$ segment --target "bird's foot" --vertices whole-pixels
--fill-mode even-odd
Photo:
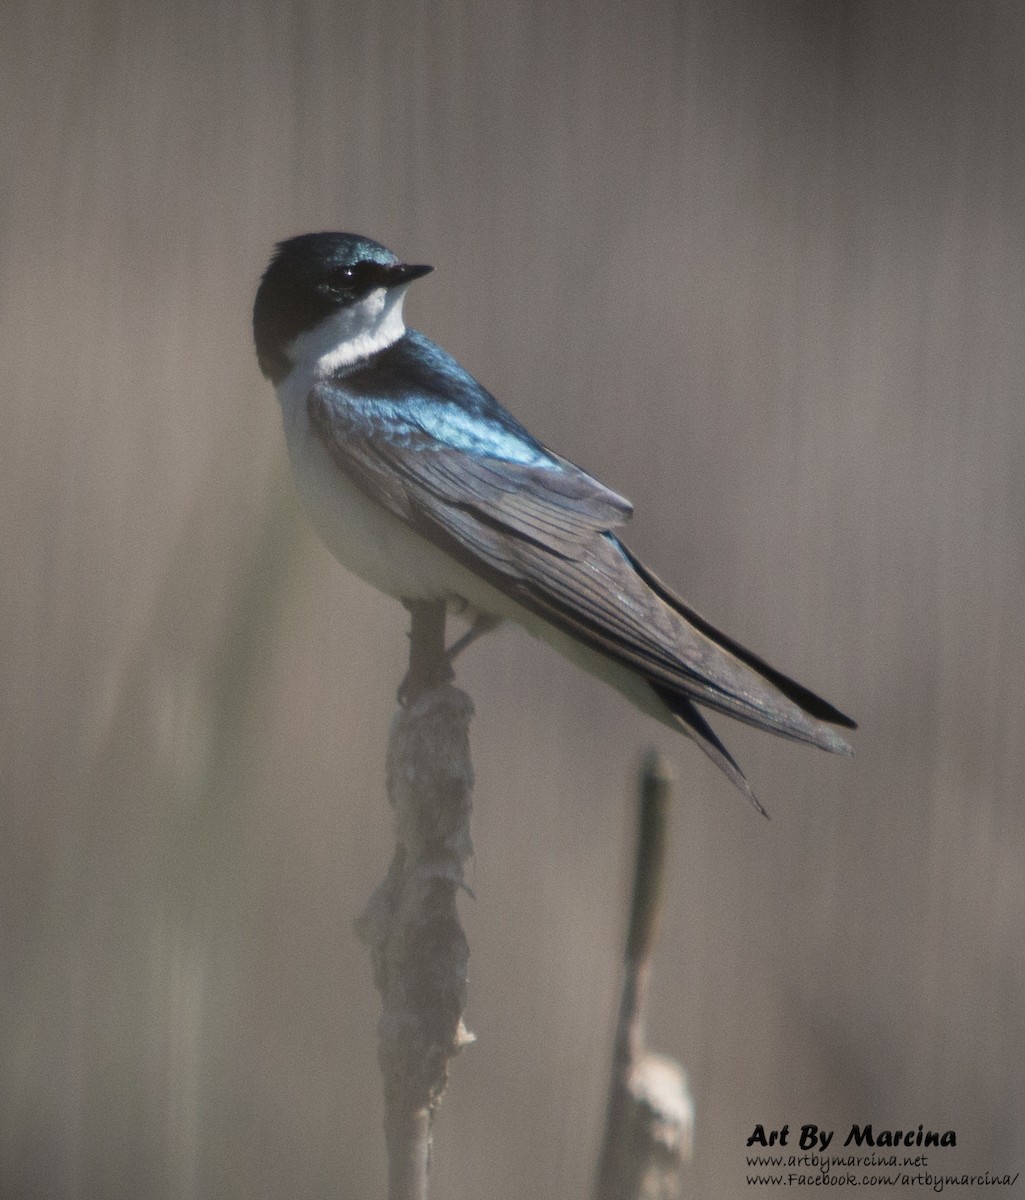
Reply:
[[[440,659],[435,659],[428,663],[422,661],[408,670],[397,691],[397,700],[401,707],[406,707],[422,693],[450,682],[454,677],[454,660],[480,637],[496,628],[501,622],[501,618],[487,614],[478,614],[473,620],[468,630],[458,638],[443,653]]]
[[[458,638],[445,652],[445,659],[451,668],[455,659],[474,642],[484,635],[494,630],[501,622],[501,618],[490,614],[478,613],[474,618],[468,630]]]

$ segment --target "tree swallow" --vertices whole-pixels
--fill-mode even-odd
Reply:
[[[470,615],[479,631],[511,618],[575,663],[614,686],[644,712],[689,735],[763,813],[744,775],[700,711],[711,709],[778,735],[838,753],[852,753],[846,741],[827,723],[854,729],[856,722],[713,627],[640,562],[615,532],[632,516],[631,503],[538,441],[442,348],[403,324],[402,305],[407,286],[433,268],[404,263],[382,245],[362,236],[327,232],[302,235],[280,242],[257,290],[252,321],[259,367],[276,387],[297,488],[322,539],[341,563],[383,592],[403,601],[445,600],[450,610]]]

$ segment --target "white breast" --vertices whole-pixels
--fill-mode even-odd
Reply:
[[[313,380],[300,380],[294,370],[278,390],[283,412],[286,440],[298,492],[320,537],[341,564],[384,593],[400,599],[439,599],[450,595],[455,575],[464,571],[445,554],[410,531],[400,519],[366,497],[336,465],[322,442],[311,430],[305,403]]]
[[[321,539],[341,563],[376,588],[398,599],[439,599],[450,594],[453,571],[462,570],[444,554],[409,531],[399,519],[367,498],[341,471],[308,423],[307,398],[316,381],[397,341],[405,331],[401,313],[405,285],[391,289],[378,288],[357,303],[332,312],[319,326],[300,335],[287,349],[294,366],[277,391],[282,410],[287,445],[298,490]]]

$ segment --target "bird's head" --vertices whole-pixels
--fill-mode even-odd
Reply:
[[[431,266],[406,264],[385,247],[366,237],[343,233],[325,232],[300,235],[280,242],[258,288],[253,311],[253,333],[259,364],[263,374],[278,384],[301,358],[311,355],[333,357],[333,365],[340,368],[373,354],[398,338],[404,330],[401,314],[402,298],[408,283],[432,270]]]

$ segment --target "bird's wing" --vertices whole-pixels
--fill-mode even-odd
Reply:
[[[522,605],[593,648],[640,672],[693,734],[692,700],[774,733],[834,750],[846,750],[846,743],[818,717],[849,723],[847,718],[716,631],[679,601],[632,557],[611,530],[630,518],[630,503],[575,466],[531,443],[504,444],[515,457],[467,450],[438,437],[439,421],[426,431],[411,408],[400,422],[391,409],[384,420],[375,404],[325,381],[315,385],[308,398],[309,423],[340,469],[371,498]]]
[[[385,406],[322,381],[315,384],[306,402],[310,423],[337,463],[370,497],[417,528],[439,524],[438,537],[449,531],[472,540],[471,523],[483,525],[479,539],[481,551],[492,568],[513,570],[514,548],[527,544],[572,559],[595,534],[624,524],[632,515],[631,503],[568,461],[481,416],[445,412],[443,400],[431,405]]]

